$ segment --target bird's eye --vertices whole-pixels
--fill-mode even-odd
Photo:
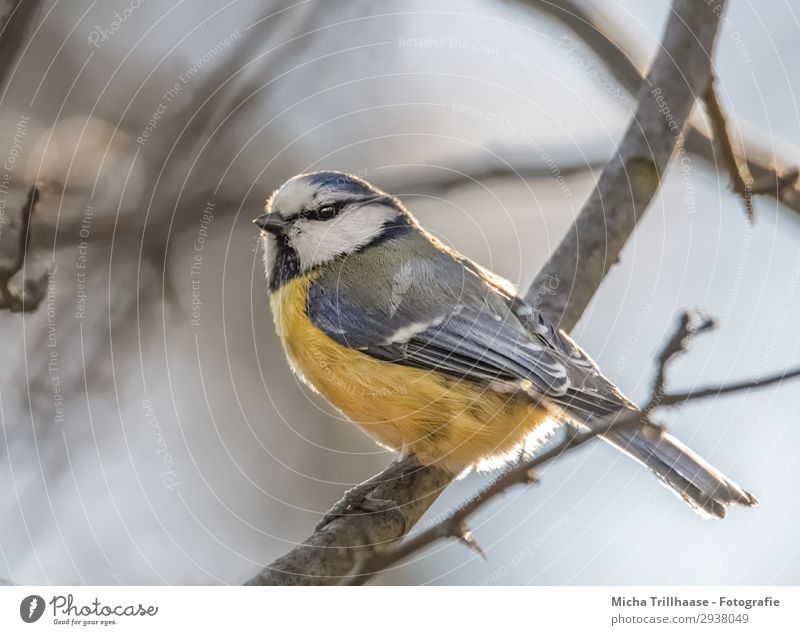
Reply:
[[[319,220],[328,220],[332,218],[336,215],[337,211],[335,206],[331,205],[327,205],[318,209],[316,215]]]

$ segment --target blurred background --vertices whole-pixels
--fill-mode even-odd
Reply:
[[[31,183],[43,187],[23,276],[43,283],[41,304],[33,313],[0,312],[0,579],[17,584],[238,584],[308,535],[324,511],[348,488],[382,469],[392,458],[292,376],[274,332],[252,223],[270,192],[297,172],[324,169],[351,171],[398,195],[438,237],[525,289],[579,211],[629,121],[636,100],[593,50],[542,2],[499,0],[303,0],[53,2],[25,0],[4,32],[0,102],[0,257]],[[478,515],[471,526],[487,555],[486,562],[458,544],[440,544],[375,580],[386,584],[799,584],[800,384],[788,384],[713,400],[659,415],[675,434],[761,500],[756,509],[732,509],[723,522],[701,520],[638,465],[598,441],[545,469],[538,487],[514,490]],[[800,216],[768,196],[757,197],[751,225],[723,167],[689,154],[674,162],[658,197],[573,335],[635,401],[647,398],[655,353],[682,308],[702,308],[720,321],[674,368],[674,386],[684,388],[757,376],[800,364]],[[792,0],[730,1],[718,40],[716,59],[722,105],[740,118],[731,126],[736,140],[754,136],[764,151],[800,164],[798,11]],[[573,3],[616,29],[618,42],[646,69],[661,38],[670,3],[600,0]],[[492,478],[472,474],[449,487],[418,526],[425,528]]]

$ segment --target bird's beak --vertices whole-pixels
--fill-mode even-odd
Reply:
[[[262,230],[277,236],[282,235],[286,227],[286,222],[278,214],[272,213],[266,213],[253,220],[253,223],[259,227]]]

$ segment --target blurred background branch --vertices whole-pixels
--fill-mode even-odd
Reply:
[[[6,83],[12,67],[17,60],[17,55],[29,34],[29,29],[39,8],[39,0],[11,0],[0,6],[0,43],[0,95],[5,93]]]
[[[31,220],[40,197],[40,192],[37,186],[31,186],[27,197],[19,212],[19,216],[11,222],[5,223],[6,227],[0,227],[0,254],[11,261],[5,262],[0,261],[0,310],[8,310],[12,312],[31,311],[36,309],[44,295],[46,287],[46,276],[40,277],[34,285],[30,278],[26,279],[21,275],[17,286],[13,288],[9,286],[11,280],[23,271],[31,235]]]

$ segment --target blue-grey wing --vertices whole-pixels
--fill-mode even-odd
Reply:
[[[567,395],[575,404],[589,404],[587,411],[595,414],[604,415],[618,410],[622,406],[633,408],[637,407],[625,397],[614,384],[603,375],[592,358],[542,313],[532,307],[519,297],[513,297],[509,305],[512,311],[526,330],[553,350],[559,351],[564,356],[569,375],[574,379]]]
[[[506,382],[547,398],[568,409],[595,414],[612,412],[620,407],[619,399],[607,390],[608,382],[595,382],[593,377],[599,374],[589,358],[572,350],[568,345],[542,335],[527,320],[519,298],[494,284],[474,263],[455,260],[452,254],[406,244],[350,256],[315,280],[309,288],[307,311],[312,322],[338,343],[385,361],[443,373],[464,380],[483,383]]]
[[[373,306],[366,306],[351,295],[341,292],[329,293],[320,286],[314,285],[309,292],[309,316],[318,327],[339,343],[385,361],[443,373],[469,381],[486,382],[502,381],[515,382],[528,379],[541,394],[564,395],[569,386],[566,370],[551,352],[528,336],[509,309],[502,315],[483,307],[476,309],[464,306],[430,305],[424,313],[416,309],[412,315],[400,305],[393,313],[382,313]]]

